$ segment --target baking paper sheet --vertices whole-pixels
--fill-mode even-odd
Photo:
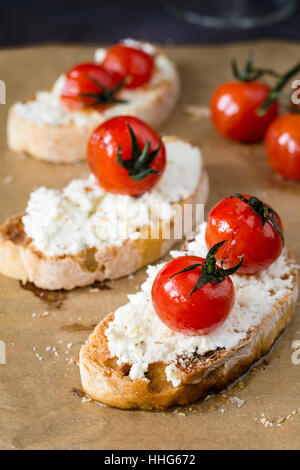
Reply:
[[[267,359],[232,388],[190,407],[178,408],[165,413],[157,413],[111,409],[78,397],[74,389],[80,389],[79,369],[76,361],[80,347],[94,327],[103,317],[126,301],[126,294],[135,292],[145,277],[146,271],[142,270],[133,277],[107,283],[110,289],[85,288],[54,297],[48,302],[21,288],[19,282],[0,276],[0,339],[6,346],[6,364],[0,364],[0,449],[182,449],[299,448],[300,434],[300,365],[296,364],[292,347],[300,338],[299,306],[289,328],[280,339]],[[240,45],[171,48],[167,52],[178,65],[182,79],[183,91],[177,110],[162,130],[164,134],[175,134],[190,140],[201,147],[210,178],[211,190],[207,211],[220,199],[229,194],[239,192],[250,193],[262,198],[278,210],[283,220],[288,245],[300,261],[300,216],[300,185],[283,181],[272,174],[266,162],[262,144],[242,145],[224,140],[215,131],[206,115],[210,94],[218,84],[231,78],[229,62],[234,57],[244,62],[249,51],[254,51],[258,65],[272,67],[283,71],[299,60],[300,44],[284,42],[259,42]],[[0,104],[1,131],[0,138],[0,223],[13,214],[23,210],[30,192],[35,186],[63,187],[71,178],[85,176],[87,165],[55,165],[13,154],[7,150],[5,130],[8,108],[13,102],[32,96],[36,90],[49,87],[60,73],[77,62],[92,60],[94,47],[61,46],[0,50],[0,79],[6,82],[7,105]],[[188,105],[196,106],[194,119],[185,113]]]

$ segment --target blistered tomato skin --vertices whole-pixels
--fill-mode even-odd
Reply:
[[[89,166],[101,185],[106,191],[119,194],[125,194],[133,196],[140,196],[146,192],[151,190],[157,183],[162,175],[166,165],[166,151],[163,142],[161,142],[161,147],[158,153],[150,165],[159,174],[152,174],[138,181],[131,178],[128,171],[118,163],[117,157],[119,145],[122,153],[122,159],[125,161],[132,157],[132,143],[128,126],[128,123],[135,134],[141,150],[143,149],[147,141],[151,143],[150,151],[156,150],[160,144],[160,136],[148,125],[141,120],[131,116],[119,116],[108,120],[95,129],[90,138],[88,143],[87,154]]]
[[[219,284],[208,282],[190,296],[189,295],[200,277],[202,271],[202,267],[198,267],[191,271],[179,274],[171,278],[172,275],[193,264],[200,263],[204,263],[205,259],[197,256],[183,256],[174,259],[167,263],[159,272],[153,283],[152,290],[152,302],[155,310],[161,321],[174,331],[187,335],[204,335],[219,326],[225,321],[233,307],[235,298],[235,293],[232,281],[229,276]]]
[[[105,69],[111,73],[115,74],[120,79],[128,78],[127,88],[131,88],[133,89],[143,85],[150,80],[154,67],[154,60],[152,56],[139,49],[126,46],[122,44],[118,44],[109,48],[102,64]]]
[[[219,86],[213,94],[211,101],[211,116],[213,124],[220,134],[227,138],[236,141],[248,143],[254,142],[262,140],[270,123],[278,116],[278,102],[276,101],[269,107],[264,115],[257,115],[256,110],[260,107],[267,97],[271,89],[263,83],[257,82],[228,82]]]
[[[239,260],[240,255],[244,254],[244,260],[242,265],[239,270],[239,274],[242,273],[251,274],[261,272],[270,266],[279,256],[283,247],[283,243],[281,237],[268,220],[263,226],[260,216],[254,213],[253,209],[247,204],[236,197],[231,198],[227,197],[218,203],[211,211],[209,215],[206,231],[206,241],[208,248],[223,240],[228,240],[218,252],[216,258],[220,261],[222,257],[226,268],[233,267]],[[275,220],[283,233],[283,228],[279,216],[275,213]],[[242,195],[248,199],[250,195]]]
[[[300,114],[295,113],[279,116],[270,126],[266,134],[264,143],[268,161],[272,169],[286,179],[300,181]]]
[[[72,110],[82,109],[88,106],[94,106],[97,98],[84,96],[84,94],[92,94],[101,95],[102,91],[101,87],[97,85],[98,81],[104,89],[110,89],[116,86],[119,82],[118,77],[114,77],[105,70],[102,66],[92,63],[83,63],[74,67],[67,72],[64,86],[60,97],[62,104]]]

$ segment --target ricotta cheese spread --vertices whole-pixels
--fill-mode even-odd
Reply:
[[[117,104],[107,108],[100,113],[94,110],[88,110],[88,112],[78,111],[71,111],[60,102],[60,97],[65,81],[65,75],[61,75],[56,81],[51,91],[41,91],[37,92],[34,100],[23,102],[17,102],[14,107],[15,111],[19,118],[28,120],[40,125],[45,124],[55,126],[67,125],[74,123],[80,127],[88,126],[95,127],[110,118],[118,115],[131,114],[135,114],[139,108],[145,106],[149,101],[153,100],[153,94],[155,94],[160,84],[164,81],[176,80],[176,72],[172,63],[165,55],[159,53],[154,57],[155,64],[155,68],[151,78],[146,87],[141,87],[133,90],[127,89],[123,89],[120,93],[120,97],[128,103]],[[155,54],[155,47],[150,44],[127,39],[124,42],[131,46],[141,48],[148,53]],[[101,62],[104,58],[106,53],[105,49],[97,49],[95,53],[95,58],[96,62]]]
[[[248,331],[260,322],[265,315],[269,313],[275,304],[292,286],[293,280],[289,273],[286,249],[268,269],[256,276],[244,276],[236,274],[231,276],[235,287],[236,298],[234,308],[224,323],[206,335],[188,336],[171,330],[159,319],[154,310],[151,299],[151,288],[157,274],[164,264],[148,267],[148,277],[141,287],[141,291],[133,295],[128,296],[129,302],[115,311],[114,320],[110,322],[105,332],[111,357],[118,357],[118,364],[127,363],[132,365],[129,376],[132,380],[142,379],[146,380],[145,375],[149,364],[158,361],[163,361],[167,363],[165,371],[167,379],[175,387],[181,383],[180,372],[176,366],[181,357],[187,358],[219,348],[231,349],[246,337]],[[205,241],[205,232],[206,224],[202,223],[194,241],[189,243],[186,251],[172,251],[171,256],[176,257],[186,254],[205,257],[208,252]]]
[[[166,147],[167,163],[164,173],[154,188],[139,198],[108,193],[99,185],[93,175],[86,179],[80,179],[72,180],[63,190],[51,189],[41,187],[31,193],[25,214],[22,219],[25,232],[33,241],[36,248],[49,256],[57,256],[67,254],[76,254],[87,248],[95,248],[99,250],[108,246],[120,246],[127,239],[136,239],[141,237],[141,227],[150,226],[159,220],[170,220],[176,213],[175,203],[189,197],[196,189],[202,169],[202,160],[200,150],[186,142],[178,140],[165,143]]]

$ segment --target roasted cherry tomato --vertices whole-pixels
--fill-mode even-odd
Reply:
[[[208,248],[223,240],[228,240],[218,252],[217,259],[221,260],[223,257],[224,267],[232,267],[238,260],[240,255],[244,254],[244,261],[239,271],[241,273],[257,273],[269,267],[279,256],[283,247],[283,230],[281,221],[278,215],[272,208],[255,197],[243,194],[245,195],[235,195],[221,200],[211,211],[209,215],[206,231],[206,241]]]
[[[236,271],[241,264],[242,260],[229,272],[216,265],[215,253],[220,247],[221,243],[212,248],[205,259],[197,256],[181,256],[170,261],[160,270],[155,279],[152,288],[152,302],[157,315],[172,330],[188,335],[204,335],[224,322],[234,305],[235,293],[232,281],[228,275]]]
[[[266,134],[264,143],[268,161],[272,169],[277,173],[287,179],[296,180],[300,181],[300,115],[297,113],[293,113],[279,116],[270,126]]]
[[[158,134],[148,125],[139,119],[131,116],[119,116],[108,120],[95,129],[89,140],[87,152],[88,162],[92,171],[97,178],[101,186],[106,190],[113,193],[126,194],[133,196],[139,196],[152,189],[163,173],[166,163],[166,154],[165,147]]]
[[[217,88],[213,94],[210,107],[212,120],[217,130],[224,136],[235,141],[246,142],[256,142],[263,138],[268,127],[278,114],[278,102],[276,101],[271,104],[263,115],[258,115],[256,111],[263,104],[272,89],[265,84],[260,82],[229,82],[223,84]]]
[[[126,87],[131,88],[135,88],[143,85],[148,82],[152,74],[154,66],[154,60],[152,56],[139,49],[126,46],[122,44],[117,44],[108,49],[107,53],[102,64],[105,69],[119,77],[119,80],[124,79],[128,77],[128,82],[126,83]]]
[[[66,76],[64,87],[61,94],[61,102],[70,109],[81,109],[85,107],[94,106],[119,102],[116,96],[117,91],[121,88],[122,83],[118,77],[112,75],[102,66],[92,63],[84,63],[76,66],[69,70]]]

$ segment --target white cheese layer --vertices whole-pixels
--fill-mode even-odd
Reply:
[[[36,93],[35,99],[24,103],[18,102],[15,104],[14,108],[19,118],[24,119],[40,124],[45,124],[53,126],[57,126],[66,125],[74,123],[81,127],[93,125],[95,127],[108,119],[118,115],[135,115],[137,109],[144,105],[153,99],[153,95],[163,82],[176,80],[176,72],[172,63],[165,55],[159,53],[154,57],[155,67],[152,77],[145,87],[141,87],[131,90],[126,88],[120,92],[120,98],[125,100],[128,103],[114,105],[100,112],[92,110],[88,110],[88,112],[78,111],[71,111],[61,103],[60,97],[65,81],[65,76],[61,75],[55,83],[51,91],[40,91]],[[95,55],[95,61],[102,61],[105,55],[105,49],[97,49]]]
[[[161,361],[169,363],[166,368],[166,377],[176,388],[181,382],[179,370],[175,367],[179,356],[191,357],[196,353],[201,354],[219,348],[230,349],[238,344],[240,340],[246,337],[248,331],[254,326],[259,324],[263,317],[270,312],[275,303],[292,287],[292,276],[285,277],[290,268],[287,264],[287,254],[285,249],[278,259],[266,270],[257,276],[243,276],[236,274],[231,277],[235,286],[236,298],[234,307],[230,314],[223,324],[206,335],[190,336],[175,332],[168,328],[156,315],[151,300],[151,290],[153,282],[158,272],[164,264],[149,266],[147,279],[137,294],[128,296],[129,302],[125,305],[116,310],[114,320],[109,325],[105,332],[111,357],[118,357],[118,364],[125,363],[132,364],[129,376],[132,380],[144,379],[150,363]],[[200,227],[194,241],[189,244],[185,252],[179,251],[170,253],[174,258],[186,254],[205,257],[208,252],[205,241],[205,231],[206,225],[204,222]]]
[[[192,147],[188,142],[178,141],[166,142],[167,165],[164,172],[157,185],[149,192],[138,198],[131,197],[126,195],[118,195],[106,192],[97,182],[93,175],[86,179],[73,180],[62,190],[39,188],[31,193],[25,214],[22,219],[26,233],[33,241],[36,248],[49,256],[57,256],[67,254],[76,254],[85,249],[94,247],[99,250],[108,246],[119,246],[127,239],[135,239],[141,237],[140,228],[146,226],[154,224],[158,219],[165,220],[171,219],[175,213],[175,209],[172,204],[189,197],[196,189],[202,169],[202,160],[200,150],[196,147]]]

